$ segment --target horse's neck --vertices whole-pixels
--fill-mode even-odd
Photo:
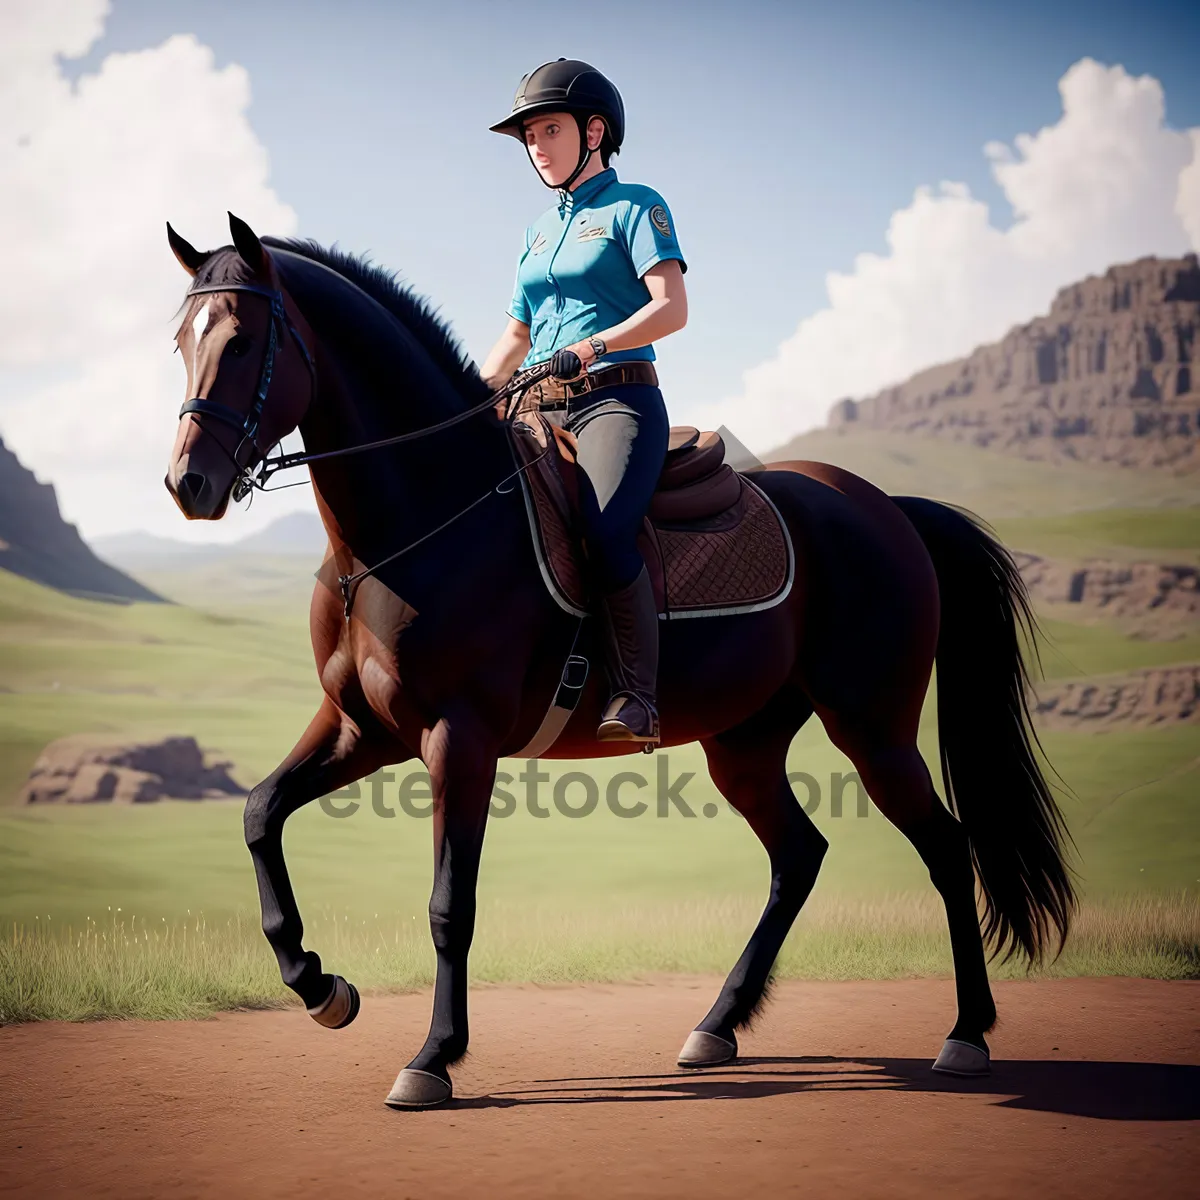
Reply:
[[[390,552],[439,523],[512,468],[501,429],[483,413],[447,430],[392,447],[338,457],[312,465],[313,479],[322,499],[325,519],[332,539],[343,541],[359,557]],[[354,344],[346,347],[317,327],[319,375],[317,401],[300,428],[307,452],[315,453],[344,448],[432,427],[466,409],[467,403],[408,335],[381,319],[356,328]]]

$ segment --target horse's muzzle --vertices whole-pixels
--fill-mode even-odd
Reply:
[[[173,481],[170,472],[163,481],[182,513],[190,520],[218,520],[224,515],[228,502],[228,481],[223,481],[219,490],[204,473],[191,470],[186,470]]]

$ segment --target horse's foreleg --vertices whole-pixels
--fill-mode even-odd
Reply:
[[[484,749],[482,740],[443,720],[426,737],[423,756],[430,773],[434,802],[434,880],[429,908],[430,926],[437,957],[433,1011],[430,1032],[422,1049],[399,1075],[386,1102],[396,1108],[427,1107],[450,1099],[452,1088],[448,1067],[466,1054],[469,1039],[467,958],[474,932],[477,880],[490,798],[496,771],[496,753]]]
[[[804,696],[791,688],[779,693],[761,712],[743,724],[702,743],[715,786],[747,820],[769,855],[772,885],[768,902],[743,954],[730,973],[714,1006],[688,1039],[678,1059],[680,1067],[704,1067],[727,1061],[737,1055],[736,1029],[748,1024],[763,1001],[774,962],[791,927],[814,884],[828,844],[799,804],[786,780],[786,752],[795,733],[813,711]]]
[[[303,926],[287,872],[282,845],[283,826],[288,817],[309,802],[373,772],[381,766],[407,758],[398,743],[367,740],[351,725],[327,697],[298,744],[272,775],[249,792],[244,813],[245,838],[256,870],[261,905],[263,930],[277,958],[283,981],[299,995],[316,1020],[333,1028],[350,1023],[357,1011],[357,992],[338,977],[323,973],[319,956],[302,948]]]

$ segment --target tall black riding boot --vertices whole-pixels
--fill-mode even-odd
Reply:
[[[656,685],[658,661],[658,615],[651,582],[644,564],[637,577],[625,587],[604,597],[601,608],[601,622],[604,632],[609,677],[613,692],[596,735],[599,741],[628,741],[657,746],[659,739],[659,725],[656,707]]]

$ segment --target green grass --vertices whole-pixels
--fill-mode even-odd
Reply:
[[[1108,623],[1083,624],[1042,616],[1038,622],[1046,638],[1039,646],[1042,667],[1046,680],[1057,680],[1087,676],[1099,676],[1147,668],[1200,661],[1200,628],[1195,627],[1184,635],[1170,640],[1157,641],[1130,637]]]
[[[1099,557],[1193,563],[1200,561],[1200,507],[1120,509],[1119,508],[1045,516],[998,519],[993,523],[1004,541],[1011,546],[1050,557],[1070,558]],[[1195,488],[1200,494],[1200,481]]]
[[[658,816],[653,759],[547,764],[552,780],[537,787],[547,818],[529,815],[524,785],[517,784],[518,809],[489,823],[479,896],[509,906],[588,914],[626,905],[650,910],[672,902],[762,901],[767,884],[766,856],[746,824],[723,804],[706,776],[698,747],[661,752],[670,780],[696,772],[680,791],[693,817],[673,807]],[[236,800],[123,807],[77,806],[12,809],[0,814],[0,923],[40,919],[78,926],[113,909],[168,922],[202,910],[218,921],[257,912],[257,896]],[[1182,725],[1170,730],[1094,736],[1057,734],[1044,738],[1051,760],[1075,790],[1061,801],[1077,845],[1084,895],[1098,902],[1138,891],[1200,893],[1196,832],[1200,825],[1200,728]],[[423,922],[432,877],[430,821],[402,813],[397,802],[398,780],[380,786],[381,804],[391,817],[374,812],[368,784],[355,814],[338,820],[313,803],[291,818],[285,835],[288,860],[302,911],[337,910],[359,919],[379,913]],[[829,781],[833,773],[851,769],[813,723],[797,737],[789,767],[811,773],[822,789],[814,819],[832,843],[817,892],[856,899],[928,889],[925,871],[908,843],[871,805],[860,818],[851,784],[841,818],[831,816]],[[617,819],[603,803],[584,819],[567,818],[553,806],[553,778],[581,767],[593,775],[603,797],[610,773],[627,769],[648,770],[650,809],[637,819]],[[924,740],[927,758],[934,762],[932,741]],[[703,816],[705,804],[715,805],[714,817]]]
[[[110,914],[102,920],[59,930],[46,923],[0,931],[0,1024],[41,1019],[82,1020],[116,1017],[173,1019],[201,1017],[222,1009],[282,1007],[298,1004],[283,985],[259,932],[249,920],[214,922],[202,916],[170,923]],[[561,983],[623,980],[661,972],[724,973],[738,956],[758,913],[750,901],[677,902],[647,910],[618,903],[586,915],[481,904],[471,972],[475,982]],[[777,962],[777,977],[839,980],[952,975],[944,915],[935,896],[892,895],[873,902],[812,902],[805,910]],[[1200,907],[1195,898],[1141,898],[1083,909],[1064,955],[1034,971],[1036,977],[1123,975],[1176,979],[1200,977]],[[433,981],[434,960],[425,922],[320,912],[308,921],[310,944],[319,946],[327,966],[369,991],[400,991],[426,987]],[[1024,977],[1026,968],[1012,961],[992,965],[993,978]]]

